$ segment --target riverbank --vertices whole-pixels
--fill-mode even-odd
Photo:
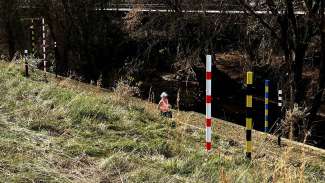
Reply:
[[[57,79],[48,74],[48,82],[44,82],[43,73],[36,71],[31,73],[31,78],[23,78],[22,66],[0,62],[0,95],[1,105],[0,128],[2,132],[0,140],[0,182],[125,182],[212,182],[216,181],[225,182],[295,182],[302,180],[309,182],[324,182],[325,172],[325,154],[321,151],[288,142],[282,149],[277,146],[274,138],[259,132],[253,131],[254,150],[253,155],[253,161],[249,162],[244,157],[244,145],[245,132],[244,128],[215,118],[213,124],[213,151],[208,156],[204,149],[204,115],[193,112],[174,111],[174,120],[177,125],[176,129],[170,128],[170,121],[162,118],[158,114],[155,104],[125,95],[120,92],[109,92],[96,87],[68,79]]]

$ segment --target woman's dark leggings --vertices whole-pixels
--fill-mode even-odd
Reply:
[[[170,111],[166,112],[161,112],[161,116],[168,118],[172,118],[172,112]]]

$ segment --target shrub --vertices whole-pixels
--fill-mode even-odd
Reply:
[[[120,79],[117,83],[115,89],[114,87],[114,92],[118,97],[120,99],[128,99],[130,97],[135,96],[139,96],[140,92],[140,90],[138,84],[134,85],[134,78],[130,77],[129,77],[125,79]]]

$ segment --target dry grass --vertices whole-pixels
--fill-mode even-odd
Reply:
[[[298,139],[306,139],[306,137],[309,133],[307,130],[308,128],[306,120],[307,112],[307,108],[304,108],[300,107],[296,104],[293,109],[291,109],[286,112],[284,121],[282,122],[283,124],[283,131],[284,135],[290,139],[293,139],[293,137],[298,137]]]
[[[133,0],[132,3],[136,5],[133,5],[133,9],[129,12],[127,14],[123,19],[124,21],[124,30],[132,35],[137,28],[142,24],[141,22],[143,17],[142,16],[142,12],[140,10],[144,8],[143,5],[139,4],[138,5],[136,0]]]
[[[289,143],[283,148],[278,148],[273,137],[254,131],[254,156],[251,162],[245,160],[243,148],[244,140],[244,131],[242,127],[219,120],[214,121],[213,132],[214,151],[207,155],[204,149],[204,116],[196,113],[179,112],[175,111],[173,120],[177,122],[177,129],[170,128],[170,121],[160,117],[156,109],[156,105],[131,97],[130,93],[116,97],[121,92],[108,92],[93,86],[86,85],[72,80],[57,80],[50,77],[48,83],[42,82],[41,75],[35,73],[28,79],[24,78],[16,65],[9,65],[0,62],[0,128],[2,132],[0,136],[0,182],[325,182],[324,154],[301,146]]]
[[[131,97],[139,96],[140,94],[140,90],[138,86],[133,84],[134,83],[134,79],[129,77],[129,78],[122,79],[122,78],[117,82],[116,86],[113,91],[114,91],[114,94],[117,99],[117,100],[121,101],[125,101],[125,103],[127,103]]]

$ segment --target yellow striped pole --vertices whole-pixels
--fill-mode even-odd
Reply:
[[[253,72],[247,72],[246,81],[247,88],[246,89],[246,129],[246,157],[249,159],[251,159],[252,153],[252,136],[253,118],[253,113],[252,109],[253,105],[253,93],[252,89],[253,81]]]

